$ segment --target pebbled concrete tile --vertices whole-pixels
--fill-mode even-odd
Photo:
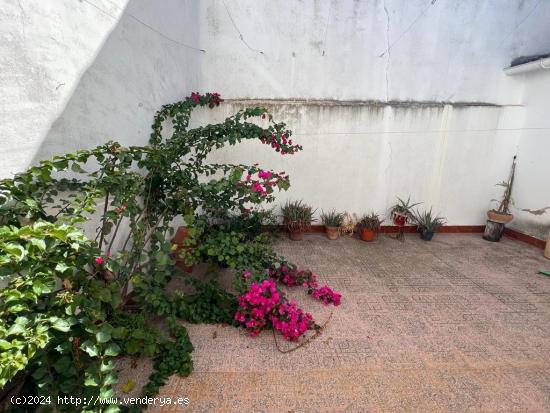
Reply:
[[[410,234],[404,243],[382,236],[373,244],[346,237],[332,242],[318,234],[306,236],[303,242],[278,241],[277,250],[291,260],[320,274],[320,282],[326,282],[343,294],[342,305],[335,310],[323,334],[308,345],[288,354],[277,352],[271,333],[265,333],[254,339],[231,327],[204,325],[188,325],[195,350],[193,354],[195,369],[189,378],[172,377],[161,391],[161,396],[188,397],[191,403],[187,407],[151,406],[149,411],[230,412],[550,412],[550,279],[536,275],[538,268],[550,266],[537,249],[506,238],[499,243],[487,243],[477,234],[437,234],[429,244]],[[331,310],[312,300],[302,291],[289,292],[321,324],[328,318]]]

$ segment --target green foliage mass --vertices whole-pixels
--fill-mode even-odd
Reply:
[[[150,145],[125,147],[115,142],[55,157],[11,178],[0,181],[0,284],[4,286],[0,291],[0,388],[24,371],[24,393],[51,396],[53,405],[40,407],[44,411],[120,411],[123,406],[95,404],[92,400],[113,397],[117,378],[113,360],[118,356],[151,357],[155,368],[143,390],[143,395],[155,395],[171,374],[188,375],[192,369],[192,345],[181,320],[192,322],[231,323],[237,299],[214,283],[188,279],[194,292],[167,295],[167,285],[174,276],[182,276],[175,266],[171,238],[174,218],[183,217],[189,229],[189,264],[203,261],[240,271],[250,267],[260,274],[276,257],[271,249],[268,237],[260,232],[261,213],[249,212],[250,207],[274,200],[274,189],[285,190],[290,185],[287,176],[261,194],[241,182],[243,174],[258,174],[258,166],[207,163],[211,151],[249,139],[270,140],[278,151],[292,153],[302,148],[285,143],[290,134],[283,123],[275,123],[263,107],[244,109],[220,123],[188,129],[191,112],[197,106],[215,107],[220,101],[218,94],[205,94],[165,106],[155,115]],[[86,398],[81,406],[56,404],[57,396],[72,396]],[[171,136],[164,139],[162,131],[168,121],[174,126]],[[85,235],[84,228],[95,227],[95,232]]]

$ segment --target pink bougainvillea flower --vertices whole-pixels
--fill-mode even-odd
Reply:
[[[245,271],[243,272],[243,276],[244,278],[248,278],[253,274],[249,271]]]
[[[262,170],[258,173],[259,178],[264,179],[269,179],[272,175],[270,171]]]
[[[254,182],[252,186],[252,190],[257,193],[263,196],[264,196],[267,194],[265,188],[258,182]]]
[[[191,100],[195,103],[199,103],[201,99],[201,97],[200,93],[196,92],[193,92],[191,95]]]
[[[104,259],[101,257],[96,257],[94,260],[95,264],[98,265],[102,265],[104,263]]]
[[[338,306],[341,302],[341,295],[335,292],[329,287],[326,284],[322,287],[317,289],[317,288],[313,289],[311,293],[312,297],[318,300],[323,302],[324,305],[329,305],[327,304],[333,303],[334,306]]]

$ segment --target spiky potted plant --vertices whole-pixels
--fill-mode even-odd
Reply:
[[[326,213],[322,212],[321,215],[321,220],[325,228],[325,232],[329,240],[337,240],[340,234],[340,229],[344,221],[345,213],[339,213],[333,210]]]
[[[515,174],[516,160],[516,156],[514,156],[512,165],[508,181],[504,181],[496,185],[504,187],[504,192],[500,201],[494,200],[491,201],[498,202],[498,208],[487,211],[487,216],[488,218],[483,237],[486,240],[496,242],[500,241],[504,228],[505,224],[509,223],[513,218],[510,209],[510,205],[513,204],[512,196],[512,192]]]
[[[421,212],[416,211],[413,215],[413,219],[418,228],[420,234],[420,238],[426,241],[430,241],[433,237],[435,231],[440,227],[446,223],[445,218],[437,216],[432,213],[432,207],[430,210]]]
[[[311,227],[311,224],[314,220],[313,216],[315,212],[311,207],[300,200],[298,201],[288,201],[282,208],[283,223],[288,229],[290,239],[297,241],[303,239],[303,233]]]
[[[401,227],[405,225],[409,219],[413,216],[413,212],[412,208],[422,203],[411,203],[410,197],[405,201],[398,197],[397,198],[397,202],[390,210],[390,214],[393,220],[394,224]]]
[[[375,239],[377,235],[380,231],[381,224],[383,221],[378,214],[372,212],[365,215],[359,220],[357,224],[359,235],[361,240],[366,241],[371,241]]]
[[[512,165],[511,170],[508,181],[504,181],[496,185],[503,187],[504,191],[503,195],[500,201],[494,200],[492,201],[498,202],[498,206],[496,209],[492,209],[487,212],[487,216],[491,221],[504,224],[508,223],[513,220],[513,216],[510,211],[510,206],[513,202],[512,197],[512,190],[514,181],[516,162],[516,156],[514,156]]]

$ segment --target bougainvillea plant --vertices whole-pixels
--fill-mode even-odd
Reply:
[[[286,340],[295,341],[300,337],[308,330],[317,328],[310,313],[303,312],[294,302],[289,302],[278,290],[273,280],[265,279],[260,283],[252,282],[248,291],[239,297],[239,306],[234,316],[235,320],[239,323],[253,336],[258,335],[260,331],[269,328],[280,332]],[[246,271],[243,275],[246,277]]]
[[[117,380],[112,359],[120,355],[149,356],[154,359],[154,369],[143,395],[154,395],[170,374],[188,375],[192,371],[191,342],[179,319],[195,322],[227,322],[233,319],[239,300],[213,283],[191,282],[195,293],[168,295],[167,285],[173,276],[184,276],[175,269],[170,242],[174,219],[183,217],[189,229],[190,262],[204,261],[237,270],[235,286],[242,294],[254,283],[270,278],[267,270],[282,260],[271,248],[268,237],[258,230],[258,205],[274,201],[274,190],[287,190],[290,185],[288,175],[252,165],[208,163],[208,156],[212,151],[247,140],[257,140],[282,155],[291,155],[303,149],[294,143],[284,123],[276,123],[266,109],[257,107],[240,110],[220,123],[189,129],[190,114],[195,107],[215,108],[223,101],[218,93],[194,93],[182,100],[162,107],[155,116],[149,145],[125,147],[114,141],[91,149],[57,156],[0,183],[0,279],[7,287],[0,289],[0,388],[12,380],[23,380],[22,392],[52,396],[54,411],[74,410],[76,406],[57,404],[57,396],[81,396],[87,399],[112,397]],[[291,340],[311,323],[310,317],[279,297],[278,312],[263,313],[266,325],[245,327],[254,330],[270,325]],[[81,411],[119,411],[117,404],[94,406],[86,402],[76,408]],[[245,321],[261,322],[260,312],[268,308],[245,314]],[[163,316],[167,329],[156,329],[151,318]],[[162,132],[167,123],[171,123],[171,136]],[[319,299],[325,302],[326,292],[319,292]],[[242,271],[251,271],[248,278],[241,276]]]

